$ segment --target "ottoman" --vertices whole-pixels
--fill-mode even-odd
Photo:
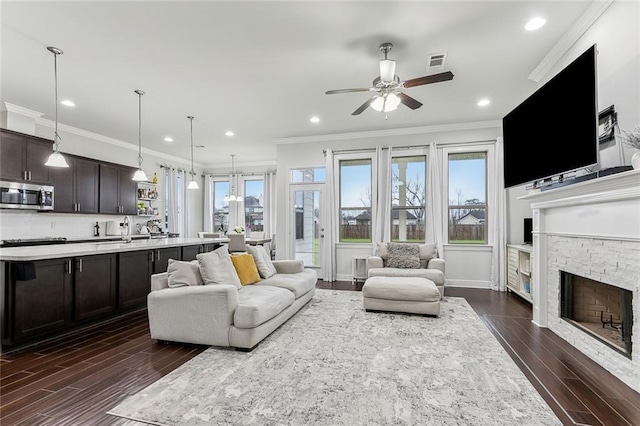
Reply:
[[[362,287],[364,310],[369,311],[386,311],[410,313],[439,316],[440,310],[440,293],[434,282],[428,279],[419,277],[389,277],[378,276],[368,278]]]

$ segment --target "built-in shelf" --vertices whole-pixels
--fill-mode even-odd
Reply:
[[[533,303],[533,295],[534,289],[531,271],[532,259],[532,246],[528,245],[507,245],[507,290],[512,292],[518,295],[527,301]]]

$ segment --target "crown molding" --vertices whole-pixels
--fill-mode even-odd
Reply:
[[[36,119],[41,117],[45,113],[43,113],[6,102],[1,102],[4,106],[3,110],[13,113]]]
[[[554,46],[533,71],[528,78],[534,82],[539,83],[568,51],[586,32],[599,18],[615,0],[594,0],[591,4]]]
[[[324,142],[339,141],[377,137],[397,136],[445,132],[502,127],[502,120],[485,121],[425,126],[368,131],[324,135],[281,138],[276,138],[272,140],[277,144],[287,144],[317,142]]]
[[[62,131],[93,140],[137,152],[138,150],[138,144],[134,145],[123,141],[92,132],[88,131],[64,124],[58,123],[58,129]],[[167,160],[191,166],[191,162],[183,158],[142,147],[142,153],[152,155]],[[51,120],[42,118],[36,118],[36,124],[53,129],[55,128],[55,122]],[[199,168],[203,168],[203,164],[194,162],[194,166],[198,166]]]

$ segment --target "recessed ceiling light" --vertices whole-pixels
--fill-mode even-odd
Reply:
[[[234,132],[229,130],[230,131],[226,131],[225,134],[225,135],[230,137],[233,136],[234,136]]]
[[[61,104],[69,107],[74,107],[75,105],[75,103],[73,101],[69,100],[63,100],[62,99]]]
[[[482,99],[477,102],[477,105],[483,107],[481,106],[486,106],[490,104],[490,100],[488,99]]]
[[[310,122],[313,123],[319,123],[320,121],[319,117],[315,116],[314,116],[310,118]]]
[[[174,141],[172,137],[168,136],[164,138],[164,141],[167,142],[172,142]]]
[[[545,25],[546,21],[543,17],[537,17],[532,19],[526,24],[525,29],[529,31],[537,30],[538,29]]]

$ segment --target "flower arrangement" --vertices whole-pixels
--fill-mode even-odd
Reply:
[[[235,233],[240,234],[244,233],[245,232],[245,228],[242,226],[235,226],[233,229]]]
[[[628,131],[622,130],[620,135],[623,143],[628,146],[636,149],[640,150],[640,125],[637,125],[633,131]]]

